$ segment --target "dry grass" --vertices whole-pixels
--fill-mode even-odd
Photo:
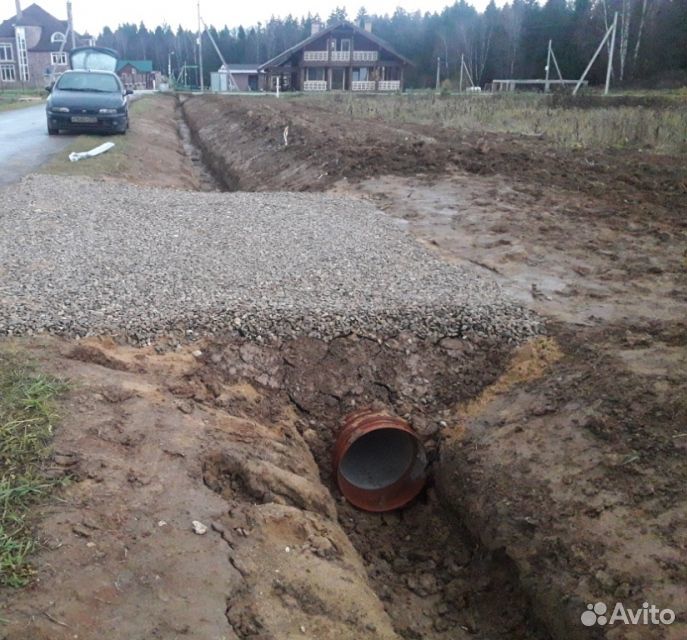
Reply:
[[[382,96],[340,94],[331,96],[309,96],[305,99],[356,117],[382,119],[386,121],[411,122],[429,124],[469,131],[483,131],[541,136],[565,147],[604,148],[639,148],[671,153],[687,152],[687,97],[679,94],[661,94],[640,97],[618,96],[605,99],[600,96],[581,96],[575,99],[524,93],[438,96],[430,93],[410,94]]]

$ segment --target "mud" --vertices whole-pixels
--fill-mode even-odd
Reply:
[[[305,99],[256,99],[221,96],[192,97],[183,104],[183,112],[213,170],[220,175],[228,176],[235,189],[248,191],[303,190],[322,190],[343,179],[353,182],[382,175],[411,176],[421,175],[431,181],[445,173],[457,170],[472,176],[503,176],[528,183],[541,197],[551,186],[581,193],[614,204],[612,215],[619,223],[649,216],[657,220],[679,224],[687,190],[687,168],[681,156],[662,155],[639,151],[613,150],[603,151],[560,149],[539,138],[502,134],[476,133],[432,126],[355,118],[316,105]],[[288,130],[288,145],[283,141],[286,126]]]
[[[483,549],[440,504],[432,485],[403,513],[366,515],[345,504],[332,484],[328,444],[344,411],[364,403],[389,406],[413,418],[434,462],[442,428],[442,408],[452,405],[458,385],[464,398],[495,379],[507,355],[497,349],[466,367],[465,353],[451,340],[433,346],[405,336],[378,342],[348,337],[329,344],[314,340],[298,340],[260,347],[243,340],[137,349],[94,338],[75,344],[57,339],[19,340],[13,343],[38,358],[44,368],[72,379],[74,389],[61,410],[70,417],[56,435],[54,472],[72,478],[57,503],[45,505],[35,517],[44,550],[36,559],[37,580],[29,591],[4,593],[0,613],[8,622],[3,629],[6,638],[184,637],[225,638],[547,638],[530,617],[528,600],[519,587],[515,569],[503,555]],[[209,528],[203,536],[192,532],[194,519]]]
[[[540,139],[474,133],[350,118],[302,100],[261,102],[217,98],[192,100],[185,111],[191,123],[221,118],[232,127],[234,143],[228,155],[213,124],[199,129],[199,139],[221,157],[242,189],[327,189],[369,199],[407,225],[408,231],[447,260],[480,265],[512,295],[551,320],[552,348],[515,361],[483,394],[444,410],[438,469],[440,503],[453,508],[472,536],[493,554],[502,553],[511,562],[523,595],[532,602],[532,614],[557,638],[679,638],[684,636],[687,595],[684,543],[687,518],[681,487],[685,484],[683,456],[687,367],[684,318],[687,314],[686,225],[687,169],[683,157],[622,150],[562,150]],[[631,609],[647,602],[674,609],[680,622],[671,626],[584,628],[579,621],[587,602],[622,602]],[[289,145],[283,145],[282,133],[289,126]],[[381,585],[395,583],[382,572]]]
[[[305,338],[259,346],[236,335],[180,345],[174,338],[140,350],[99,339],[73,344],[56,340],[20,341],[47,368],[79,381],[64,407],[65,422],[56,435],[55,473],[69,473],[75,479],[55,503],[35,516],[46,549],[36,557],[37,581],[30,591],[1,594],[5,638],[187,637],[270,638],[587,639],[682,639],[687,629],[687,512],[684,498],[687,409],[686,168],[684,158],[625,151],[559,150],[538,139],[468,133],[353,119],[299,100],[190,98],[183,106],[196,145],[225,188],[249,190],[332,190],[374,201],[444,259],[480,265],[510,293],[549,319],[548,333],[513,352],[496,343],[444,339],[431,341],[404,334],[372,339],[346,335],[328,342]],[[411,420],[423,440],[430,460],[428,487],[408,509],[384,515],[363,514],[342,501],[332,481],[330,447],[344,414],[365,405],[382,407]],[[582,627],[579,615],[597,601],[637,609],[645,602],[676,611],[674,625]],[[192,519],[209,526],[205,536],[192,533]]]

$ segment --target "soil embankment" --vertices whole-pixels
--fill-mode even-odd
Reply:
[[[6,290],[5,322],[12,332],[55,331],[74,336],[103,330],[102,317],[118,319],[109,329],[150,345],[133,347],[107,339],[22,338],[11,344],[30,350],[45,368],[75,380],[57,436],[54,473],[73,477],[57,505],[46,505],[37,526],[46,548],[36,557],[37,580],[31,590],[12,594],[0,608],[9,640],[118,637],[410,638],[427,640],[682,639],[685,631],[686,586],[684,465],[687,383],[684,263],[686,170],[681,158],[633,152],[564,150],[535,139],[348,118],[303,99],[192,97],[182,104],[192,138],[224,189],[250,191],[336,191],[347,199],[311,194],[204,194],[202,198],[160,189],[150,203],[132,186],[108,196],[118,212],[53,196],[61,181],[29,181],[9,194],[18,203],[10,220],[33,244],[31,255],[7,248],[23,286]],[[371,403],[411,420],[430,454],[430,484],[417,501],[399,513],[361,514],[342,501],[331,480],[330,449],[344,414]],[[404,302],[431,289],[418,282],[401,224],[444,260],[477,270],[549,321],[548,333],[514,349],[522,333],[463,331],[470,323],[437,324],[430,310],[414,325],[397,313],[363,337],[336,318],[353,304],[378,314],[391,293]],[[645,601],[677,612],[674,625],[583,627],[580,618],[589,602],[639,609]],[[334,300],[342,306],[313,314],[340,330],[326,334],[292,316],[295,300],[311,306]],[[176,128],[167,122],[163,134],[193,182],[164,185],[203,188]],[[257,297],[280,304],[262,306],[259,323],[228,312],[228,292],[239,290],[250,305]],[[52,270],[61,290],[45,290],[37,270],[65,255],[73,258]],[[355,198],[370,199],[396,221],[383,221]],[[142,180],[126,166],[117,163],[109,177]],[[89,180],[77,183],[95,200],[101,190]],[[289,331],[275,331],[272,316],[287,320]],[[465,307],[484,302],[478,290]],[[435,264],[425,251],[422,266]]]
[[[687,175],[683,157],[622,150],[597,151],[561,149],[541,139],[461,132],[418,125],[354,119],[304,100],[251,100],[214,97],[189,100],[184,110],[204,149],[213,154],[216,169],[229,171],[240,189],[331,189],[370,198],[448,261],[481,265],[511,294],[552,321],[549,329],[561,354],[536,372],[507,377],[473,403],[457,403],[442,432],[440,477],[443,496],[488,550],[503,551],[512,561],[537,614],[556,637],[679,638],[684,632],[687,580],[683,571],[685,522],[683,447],[687,392],[685,264]],[[618,626],[588,630],[579,620],[588,603],[600,601],[638,609],[644,602],[675,609],[679,623],[631,630]],[[231,145],[222,143],[219,122],[231,131]]]
[[[338,638],[466,640],[470,638],[546,640],[547,635],[536,627],[512,566],[482,548],[443,510],[432,485],[411,507],[393,514],[364,514],[337,500],[330,479],[330,446],[341,417],[352,408],[375,403],[408,416],[416,426],[432,459],[436,461],[442,420],[454,400],[474,395],[499,374],[505,355],[499,348],[482,349],[470,359],[464,341],[447,340],[437,345],[406,335],[380,342],[351,336],[330,342],[303,338],[262,346],[245,339],[200,341],[188,346],[158,342],[155,348],[125,347],[108,340],[90,339],[78,343],[52,338],[20,342],[44,367],[78,383],[61,409],[67,418],[56,434],[54,472],[72,477],[58,504],[46,505],[37,516],[40,537],[47,548],[35,559],[40,580],[28,591],[13,594],[0,607],[8,639],[57,640],[78,637],[114,637]],[[194,520],[208,529],[201,535]]]

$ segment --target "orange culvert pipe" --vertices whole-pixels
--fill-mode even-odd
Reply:
[[[426,468],[427,462],[425,450],[416,433],[406,421],[398,417],[368,409],[362,409],[349,414],[345,418],[333,450],[334,471],[339,488],[348,501],[358,508],[373,512],[383,512],[403,507],[419,494],[426,481]]]

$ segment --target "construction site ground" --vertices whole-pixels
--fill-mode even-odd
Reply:
[[[544,139],[355,119],[304,99],[158,96],[144,101],[127,137],[124,162],[97,158],[83,162],[83,174],[98,181],[123,180],[138,186],[202,191],[321,192],[374,204],[439,259],[497,282],[504,294],[543,319],[530,339],[471,338],[458,328],[433,337],[400,331],[332,336],[288,335],[257,339],[230,320],[225,331],[171,333],[140,341],[123,331],[85,337],[39,334],[6,336],[2,346],[34,360],[46,371],[70,380],[55,435],[50,473],[69,478],[67,486],[36,506],[32,517],[41,547],[33,558],[35,578],[26,589],[0,591],[0,637],[7,640],[232,638],[583,639],[682,639],[687,632],[687,251],[687,165],[682,157],[644,151],[563,149]],[[367,515],[343,501],[331,477],[331,448],[344,414],[368,404],[409,418],[425,444],[430,461],[428,486],[410,506],[397,512]],[[639,609],[645,601],[676,612],[673,625],[582,625],[580,615],[596,601]],[[46,170],[56,175],[80,172],[59,159]],[[194,531],[193,520],[208,528],[202,535]]]

